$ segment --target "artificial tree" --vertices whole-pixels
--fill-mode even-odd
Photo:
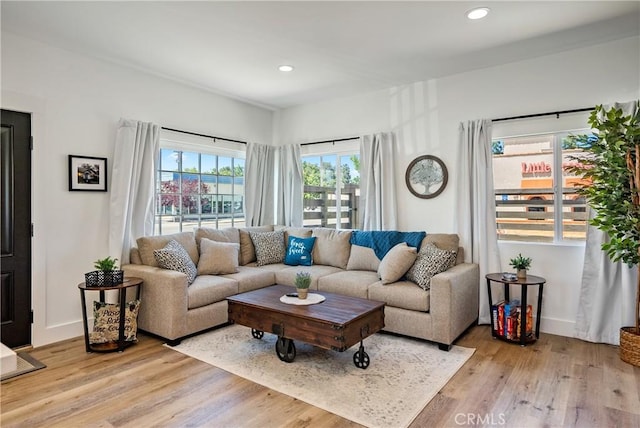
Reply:
[[[640,341],[640,111],[636,101],[636,113],[626,116],[622,110],[614,107],[607,110],[601,105],[596,106],[589,118],[589,122],[597,138],[585,136],[574,136],[573,138],[585,153],[571,157],[577,162],[569,170],[585,177],[577,192],[584,197],[595,211],[589,223],[607,234],[610,240],[602,244],[602,249],[613,262],[622,261],[631,267],[635,265],[639,271],[636,294],[635,317],[635,328],[621,328],[621,337],[627,332],[633,332],[637,340],[636,347]]]

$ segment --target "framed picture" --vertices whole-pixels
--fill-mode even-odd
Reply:
[[[69,155],[69,191],[94,191],[107,192],[107,158],[90,157],[86,156]]]
[[[406,184],[411,193],[420,198],[427,199],[436,197],[445,189],[448,179],[448,171],[442,160],[432,155],[423,155],[413,160],[409,165],[406,171],[405,178]]]

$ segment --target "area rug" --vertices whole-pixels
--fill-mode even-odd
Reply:
[[[266,333],[262,339],[254,339],[249,328],[237,325],[232,325],[184,340],[172,349],[274,390],[368,427],[406,427],[473,354],[476,350],[455,346],[448,352],[440,351],[436,345],[428,342],[387,334],[376,334],[364,340],[365,350],[371,359],[368,369],[357,368],[353,362],[353,355],[359,344],[344,352],[325,350],[300,342],[295,342],[297,354],[293,363],[285,363],[278,358],[275,352],[276,335]]]
[[[1,376],[0,381],[4,381],[15,377],[24,374],[41,369],[46,367],[46,365],[37,360],[25,352],[18,352],[16,356],[16,360],[17,366],[16,370],[6,373]]]

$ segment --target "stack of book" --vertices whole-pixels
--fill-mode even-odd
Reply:
[[[521,314],[522,310],[519,300],[512,300],[509,302],[502,301],[492,306],[492,315],[494,335],[512,340],[520,340],[520,325],[522,318]],[[533,331],[532,306],[527,304],[526,313],[526,337],[532,337]]]

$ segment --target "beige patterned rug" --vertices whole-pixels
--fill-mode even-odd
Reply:
[[[344,352],[328,351],[299,342],[295,342],[297,353],[294,363],[286,363],[279,360],[275,352],[276,336],[266,333],[262,339],[254,339],[249,328],[237,325],[231,325],[184,340],[172,349],[205,362],[252,381],[363,425],[371,427],[407,427],[426,405],[474,353],[474,349],[455,346],[448,352],[440,351],[436,344],[387,334],[376,334],[364,340],[365,350],[370,358],[370,366],[364,370],[356,367],[353,362],[353,355],[359,344]]]

